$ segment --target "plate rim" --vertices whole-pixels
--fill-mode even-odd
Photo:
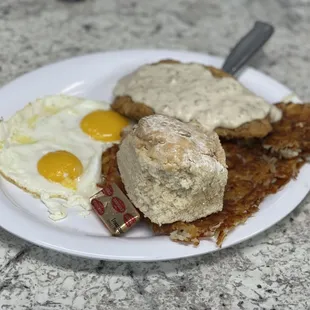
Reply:
[[[201,244],[199,252],[193,251],[192,253],[181,256],[167,255],[151,256],[153,257],[143,256],[125,256],[102,254],[97,255],[76,250],[49,243],[47,241],[34,239],[17,232],[11,225],[10,227],[9,221],[0,221],[0,227],[18,237],[45,248],[68,254],[86,258],[107,260],[114,261],[161,261],[172,260],[191,257],[209,253],[230,247],[249,239],[272,227],[293,211],[306,196],[310,188],[310,185],[307,185],[304,190],[296,200],[295,198],[294,207],[290,207],[288,211],[284,212],[277,220],[251,234],[249,234],[227,245],[225,245],[221,248],[214,247],[210,250],[204,251]],[[71,62],[80,61],[89,57],[105,57],[109,54],[146,53],[165,53],[169,54],[174,53],[186,54],[190,57],[196,56],[209,58],[210,62],[222,63],[224,60],[223,58],[205,53],[201,53],[184,50],[170,49],[153,49],[148,49],[113,50],[104,52],[94,53],[68,58],[51,63],[24,74],[11,81],[0,88],[0,97],[2,97],[2,93],[8,91],[17,84],[28,78],[41,72],[60,65],[65,65]],[[291,94],[291,90],[281,83],[262,72],[250,67],[246,69],[253,72],[264,79],[270,80],[287,92]],[[2,189],[2,182],[7,182],[1,179],[0,186],[0,205],[1,207],[4,203],[2,199],[6,196]],[[118,238],[116,242],[118,246],[124,246],[124,239]],[[25,224],[23,218],[27,222],[26,217],[22,216],[21,215],[19,223],[21,226]],[[299,173],[308,169],[310,173],[310,165],[306,164]],[[8,209],[11,209],[14,214],[18,209],[12,208],[9,205]],[[157,240],[169,237],[166,236],[159,236]],[[36,219],[35,221],[44,226],[44,223]],[[283,188],[285,188],[295,181],[292,181]],[[168,240],[169,244],[173,245],[174,243]],[[259,210],[255,215],[255,216],[259,215]],[[5,211],[4,214],[1,218],[5,218]],[[184,247],[184,245],[177,245]]]

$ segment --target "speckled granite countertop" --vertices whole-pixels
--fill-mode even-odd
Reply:
[[[266,232],[251,240],[229,249],[201,257],[161,263],[116,263],[75,258],[37,247],[21,240],[0,229],[0,309],[144,309],[196,309],[310,309],[310,197],[308,196],[295,212]],[[310,0],[238,0],[234,1],[180,0],[139,1],[135,0],[87,0],[76,3],[66,4],[56,0],[0,0],[0,83],[3,84],[24,73],[51,62],[77,55],[110,49],[141,48],[150,47],[187,49],[225,56],[230,48],[257,19],[270,21],[276,26],[276,33],[255,65],[294,90],[305,100],[310,100],[309,73],[310,65]]]

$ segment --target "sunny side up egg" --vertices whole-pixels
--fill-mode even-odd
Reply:
[[[100,181],[101,171],[101,157],[104,150],[120,140],[120,135],[123,128],[129,125],[128,119],[109,109],[108,103],[61,95],[44,97],[29,104],[23,109],[19,111],[8,120],[0,122],[0,172],[8,180],[28,192],[40,198],[49,210],[51,220],[58,220],[67,216],[66,208],[75,206],[79,206],[86,210],[90,210],[89,197],[98,191],[96,184]]]

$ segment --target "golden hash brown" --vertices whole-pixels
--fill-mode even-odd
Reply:
[[[154,232],[160,234],[170,234],[174,232],[171,237],[178,239],[182,238],[186,242],[199,243],[199,238],[216,236],[217,240],[217,245],[221,245],[228,232],[238,225],[244,223],[253,214],[258,210],[260,202],[268,195],[275,193],[292,178],[296,176],[304,161],[297,159],[292,159],[288,160],[275,158],[267,155],[261,145],[257,143],[251,146],[240,145],[237,143],[227,142],[223,142],[223,146],[227,157],[228,173],[228,181],[224,197],[224,206],[222,211],[190,223],[178,222],[161,226],[152,224]]]
[[[273,130],[272,134],[266,137],[263,142],[264,147],[274,153],[286,158],[298,156],[300,154],[310,155],[310,104],[278,103],[277,107],[283,111],[283,116],[281,120],[273,125]]]
[[[218,134],[220,136],[226,139],[243,138],[251,138],[255,137],[260,138],[264,137],[271,132],[272,128],[268,116],[264,119],[260,120],[256,120],[242,125],[237,128],[233,129],[221,128],[220,127],[215,130]],[[142,118],[150,115],[155,114],[154,110],[150,107],[143,103],[139,102],[134,102],[130,96],[117,96],[111,105],[112,109],[125,116],[129,118],[137,121]],[[210,66],[203,66],[211,72],[214,77],[218,78],[229,77],[233,77],[220,69]],[[179,61],[168,59],[152,64],[155,65],[162,63],[180,63]]]
[[[296,176],[303,163],[301,159],[292,159],[288,160],[275,158],[267,155],[262,146],[258,143],[246,146],[231,142],[224,142],[223,145],[226,153],[229,175],[224,200],[224,207],[222,211],[190,223],[180,222],[159,226],[148,221],[156,234],[163,234],[170,235],[173,240],[197,244],[199,243],[199,239],[214,236],[217,238],[217,245],[221,245],[228,232],[236,226],[245,222],[250,216],[256,212],[261,201],[268,195],[276,192],[292,178]],[[106,150],[103,154],[103,167],[102,172],[107,181],[116,180],[119,187],[121,180],[117,167],[117,163],[115,155],[118,149],[117,144],[110,149]],[[123,185],[120,186],[124,189]]]
[[[125,191],[124,184],[123,184],[118,170],[116,154],[120,148],[116,144],[111,147],[105,150],[102,155],[102,164],[101,175],[103,176],[102,180],[102,184],[96,184],[100,187],[103,187],[103,185],[115,183],[124,193]]]

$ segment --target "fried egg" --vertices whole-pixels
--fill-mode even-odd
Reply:
[[[100,181],[101,171],[101,157],[104,150],[120,140],[120,136],[122,129],[129,125],[128,119],[109,109],[109,104],[75,97],[59,95],[46,97],[29,104],[24,109],[19,111],[7,121],[2,121],[0,125],[0,172],[8,180],[28,192],[40,198],[48,208],[51,219],[56,220],[66,217],[66,207],[80,206],[86,210],[90,210],[89,197],[98,191],[96,184]]]

